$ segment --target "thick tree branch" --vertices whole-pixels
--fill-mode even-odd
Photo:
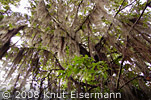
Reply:
[[[96,55],[99,55],[99,52],[101,48],[102,48],[106,41],[105,35],[104,37],[103,35],[99,42],[95,45],[95,50],[96,50],[98,54]],[[114,16],[115,19],[116,17],[121,10],[123,5],[125,1],[126,0],[123,0],[122,4],[120,5],[119,9]],[[106,34],[108,34],[108,32],[111,28],[113,24],[113,22],[109,25],[109,29],[108,27]],[[113,20],[114,22],[114,19]],[[100,58],[99,59],[100,61]]]
[[[2,38],[5,39],[6,43],[7,42],[14,36],[21,30],[28,25],[24,25],[22,26],[21,26],[17,28],[11,29],[13,30],[8,30],[7,34]]]
[[[58,25],[56,26],[62,30],[62,31],[66,33],[68,37],[72,40],[79,46],[80,50],[80,54],[85,55],[86,55],[90,56],[89,52],[82,46],[83,45],[79,43],[75,38],[76,37],[72,37],[69,33],[60,23],[56,18],[49,14],[49,12],[47,8],[45,8],[47,12],[49,17]],[[81,28],[89,18],[89,17],[92,13],[91,12],[80,26],[79,29],[77,29],[78,32]],[[79,7],[83,1],[84,0],[82,0],[80,4],[79,3]],[[96,10],[94,8],[96,7],[94,7],[93,10]],[[84,52],[81,51],[86,51]]]
[[[26,25],[23,26],[21,26],[17,28],[11,29],[13,30],[8,30],[8,32],[3,38],[4,42],[5,41],[3,46],[1,47],[0,48],[0,61],[2,58],[6,53],[9,49],[10,47],[10,42],[12,37],[16,35],[19,31],[23,29]]]
[[[119,12],[123,10],[123,8],[122,8],[125,1],[126,0],[123,0],[123,1],[115,15],[114,14],[113,20],[114,22],[114,20],[119,13]],[[100,47],[99,47],[102,43],[103,39],[105,44],[105,36],[102,36],[101,40],[94,46],[96,47],[97,49],[98,47],[97,51],[99,50],[99,48],[101,49],[101,47]],[[109,27],[106,32],[107,35],[108,33],[111,28],[113,24],[113,21],[109,26]]]
[[[80,54],[84,55],[88,55],[90,58],[90,53],[82,46],[83,45],[78,42],[79,41],[74,40],[76,39],[74,38],[71,36],[70,36],[69,32],[65,30],[55,18],[54,19],[54,20],[58,26],[59,28],[60,26],[60,29],[64,31],[70,39],[74,41],[79,47],[80,51]]]
[[[75,17],[74,16],[74,20],[71,26],[72,28],[73,26],[77,20],[78,16],[78,14],[80,7],[83,2],[83,0],[81,0],[81,1],[78,5]]]

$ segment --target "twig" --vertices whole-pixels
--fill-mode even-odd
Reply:
[[[117,91],[119,87],[119,85],[120,78],[122,71],[123,65],[125,58],[126,57],[123,57],[120,67],[120,68],[117,81],[116,86]]]
[[[123,88],[124,86],[128,84],[132,81],[140,77],[139,75],[135,77],[128,81],[119,88],[119,90]]]
[[[65,68],[61,66],[61,65],[59,61],[55,55],[53,55],[56,61],[56,62],[61,70],[65,70]]]
[[[147,0],[147,2],[140,16],[139,17],[131,27],[128,33],[129,34],[133,29],[139,20],[140,20],[144,13],[148,5],[149,0]]]
[[[87,16],[83,22],[81,24],[76,30],[75,33],[77,33],[82,27],[86,22],[94,11],[96,10],[96,6],[94,6],[92,10],[92,12],[91,10],[88,16],[87,14]]]
[[[127,41],[124,49],[124,53],[123,58],[121,63],[120,70],[118,76],[116,88],[118,91],[119,86],[120,76],[121,76],[123,64],[125,59],[125,54],[126,56],[125,52],[127,48],[128,42],[129,37],[127,35]],[[139,17],[131,27],[128,33],[130,33],[137,23],[141,18],[144,13],[144,12],[146,9],[148,5],[148,0],[140,16]],[[115,17],[117,14],[120,10],[119,8],[119,10],[116,14]],[[110,25],[110,27],[111,27],[111,26]]]
[[[115,19],[118,14],[122,9],[123,3],[124,5],[125,0],[123,0],[123,1],[115,15],[114,14],[113,21],[110,25],[106,33],[108,33],[108,32],[111,28],[113,24],[114,20],[114,17]]]
[[[136,1],[138,0],[134,0],[134,1],[127,5],[120,10],[122,10],[131,5]]]

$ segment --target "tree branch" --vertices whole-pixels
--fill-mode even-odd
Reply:
[[[128,81],[119,88],[119,90],[123,88],[124,86],[128,84],[132,81],[140,77],[142,77],[138,75],[138,76],[135,77]]]
[[[125,52],[127,48],[128,43],[128,39],[129,39],[127,35],[127,41],[125,46],[126,46],[124,50],[124,56],[122,60],[119,73],[117,83],[116,89],[118,90],[119,86],[119,83],[122,70],[124,59],[125,61],[125,54],[126,56]],[[139,20],[140,20],[144,13],[148,5],[149,0],[148,0],[140,16],[139,17],[131,27],[128,33],[130,33],[133,29]]]
[[[120,68],[117,81],[116,86],[117,91],[119,87],[120,77],[122,73],[123,64],[125,59],[125,57],[123,57]]]
[[[140,16],[139,17],[131,27],[128,33],[130,33],[138,22],[140,20],[144,13],[148,5],[149,0],[147,0],[147,2]]]
[[[105,44],[105,37],[103,35],[99,42],[95,45],[95,48],[100,48],[102,47],[98,47],[102,44],[102,40]],[[117,18],[116,17],[118,14],[122,9],[123,3],[124,5],[125,0],[123,0],[123,1],[118,10],[114,16],[113,18]],[[113,21],[109,26],[109,27],[106,32],[107,35],[108,33],[108,32],[111,28],[113,24]],[[95,49],[98,51],[99,51],[99,49]],[[114,19],[113,20],[114,22]]]
[[[96,6],[94,6],[92,10],[92,12],[91,10],[88,16],[87,14],[87,16],[83,22],[81,24],[75,31],[76,34],[79,30],[81,30],[83,25],[85,24],[88,19],[89,21],[89,18],[94,11],[96,10]]]
[[[17,28],[11,29],[13,30],[8,30],[8,31],[4,37],[3,36],[4,43],[2,47],[0,47],[0,61],[5,54],[6,54],[10,47],[11,42],[10,42],[12,37],[16,35],[19,31],[23,29],[26,25],[22,25],[24,26],[21,26]]]
[[[76,84],[83,86],[87,86],[95,88],[99,86],[95,85],[93,85],[81,82],[76,81],[71,75],[70,77],[68,78]],[[55,55],[54,56],[54,57],[56,61],[56,63],[57,63],[59,68],[63,70],[65,70],[65,68],[61,66],[60,62],[59,61]]]
[[[28,26],[26,25],[22,25],[24,26],[21,26],[17,28],[11,29],[13,30],[8,30],[7,34],[2,38],[5,39],[6,43],[7,42],[14,36],[21,30],[25,28],[24,27]]]
[[[81,0],[81,1],[78,6],[77,9],[75,17],[71,27],[73,27],[74,23],[76,22],[79,10],[80,7],[83,2],[83,0]]]
[[[83,86],[87,86],[95,88],[99,86],[95,85],[93,85],[81,82],[76,81],[73,77],[69,76],[71,77],[68,78],[76,84]],[[36,49],[41,50],[45,51],[44,50],[52,54],[55,59],[57,64],[60,69],[61,70],[65,70],[65,69],[60,63],[58,59],[55,54],[53,54],[49,51],[44,49],[34,48],[30,48],[32,49]]]

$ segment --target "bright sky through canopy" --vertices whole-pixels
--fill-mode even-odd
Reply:
[[[11,8],[14,12],[21,12],[22,14],[26,14],[31,15],[30,11],[28,11],[26,7],[30,7],[30,5],[28,1],[29,0],[21,0],[20,3],[21,4],[17,7],[13,5],[10,6]],[[146,2],[146,0],[141,0],[142,3]]]
[[[28,11],[26,7],[29,7],[30,5],[28,1],[29,0],[21,0],[20,3],[21,4],[17,7],[13,5],[11,5],[11,9],[15,12],[21,12],[22,14],[26,14],[31,15],[30,11]]]

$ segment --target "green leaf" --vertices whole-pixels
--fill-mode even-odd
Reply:
[[[72,70],[68,70],[67,75],[67,77],[70,77],[72,73]]]
[[[5,17],[2,15],[0,15],[0,21]]]

